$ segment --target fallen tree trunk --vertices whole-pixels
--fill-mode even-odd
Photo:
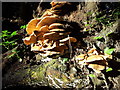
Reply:
[[[58,59],[54,59],[44,64],[40,65],[31,66],[30,68],[30,66],[26,66],[19,69],[14,70],[16,71],[10,72],[9,72],[4,76],[3,81],[3,88],[9,88],[21,86],[25,87],[28,86],[33,88],[44,86],[48,86],[56,88],[69,88],[74,86],[70,86],[73,84],[74,80],[80,80],[80,82],[78,82],[78,84],[79,88],[83,87],[81,85],[82,82],[79,77],[75,78],[74,76],[70,76],[68,75],[72,75],[74,71],[69,73],[70,74],[66,73],[67,69],[68,66],[64,64],[62,64]]]

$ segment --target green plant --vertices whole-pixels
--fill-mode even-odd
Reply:
[[[106,72],[112,71],[113,69],[112,68],[108,68],[107,70],[106,68]]]
[[[93,74],[90,74],[87,76],[92,77],[97,77]]]
[[[104,37],[95,37],[92,39],[102,39]]]
[[[16,40],[18,39],[11,38],[16,35],[17,35],[17,31],[11,32],[10,32],[7,30],[3,30],[1,34],[0,32],[1,36],[0,34],[0,39],[2,39],[2,43],[1,41],[0,45],[3,45],[7,50],[11,50],[9,49],[14,48],[15,44],[16,46],[17,44]]]
[[[110,50],[107,46],[104,50],[104,53],[111,55],[115,49],[116,48],[111,48]]]
[[[17,54],[21,51],[17,51],[17,47],[16,47],[12,49],[10,54],[8,55],[7,56],[8,60],[9,59],[13,57],[17,57],[19,59],[21,57]]]
[[[114,32],[110,32],[105,35],[108,36]]]
[[[20,59],[20,55],[19,57],[18,53],[21,52],[17,50],[18,46],[17,40],[19,40],[14,37],[17,35],[17,31],[10,32],[7,30],[3,30],[1,34],[0,32],[0,39],[2,39],[2,43],[1,41],[0,45],[4,46],[5,49],[6,47],[6,51],[3,52],[5,52],[9,51],[8,56],[7,54],[6,58],[10,59],[17,58],[15,59]]]
[[[19,27],[21,28],[19,29],[26,29],[27,25],[23,25]]]
[[[85,14],[89,15],[93,15],[91,14],[95,13],[90,11]]]
[[[109,10],[106,14],[106,9],[97,13],[97,16],[95,18],[96,21],[103,25],[108,26],[112,26],[114,21],[117,21],[115,20],[119,19],[120,12],[120,8],[118,7],[112,10]],[[108,15],[108,13],[109,13],[109,14]]]
[[[68,61],[70,60],[67,58],[63,58],[62,62],[63,64]]]

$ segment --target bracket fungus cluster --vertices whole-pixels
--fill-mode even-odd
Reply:
[[[30,37],[25,37],[23,40],[26,45],[31,45],[31,51],[38,52],[40,52],[40,54],[46,56],[56,54],[63,54],[65,49],[68,49],[67,45],[69,42],[73,43],[71,42],[75,42],[77,41],[76,38],[72,37],[68,37],[68,36],[71,32],[70,31],[66,31],[66,29],[61,27],[65,26],[61,23],[58,22],[62,21],[62,16],[60,16],[56,13],[60,12],[59,13],[61,12],[60,8],[61,8],[68,2],[51,2],[51,4],[52,8],[48,10],[39,18],[35,18],[30,21],[27,26],[26,31],[29,36]]]
[[[112,55],[105,54],[101,52],[94,48],[90,49],[87,53],[88,54],[83,54],[76,56],[76,61],[79,65],[83,66],[84,65],[88,65],[88,69],[89,68],[93,69],[96,73],[101,73],[101,71],[108,67],[108,64],[107,59],[112,59]]]

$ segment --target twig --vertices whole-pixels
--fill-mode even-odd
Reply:
[[[70,39],[69,40],[69,47],[70,57],[71,60],[72,56],[72,52],[73,54],[72,47]],[[69,38],[69,34],[68,37]]]
[[[104,79],[104,83],[105,83],[107,89],[105,90],[109,90],[108,83],[107,85],[106,79],[104,74],[102,74]]]

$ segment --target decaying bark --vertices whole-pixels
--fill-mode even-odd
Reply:
[[[84,79],[82,80],[85,81],[85,75],[84,78],[81,76],[74,76],[74,75],[76,72],[76,70],[74,71],[75,68],[70,69],[73,70],[68,73],[70,74],[66,73],[67,69],[67,65],[63,64],[57,59],[54,59],[44,64],[40,65],[31,66],[30,68],[30,66],[26,66],[12,72],[8,72],[3,79],[3,86],[4,88],[8,88],[20,86],[28,86],[33,87],[40,86],[38,87],[43,86],[50,86],[56,88],[68,88],[73,87],[82,88],[82,87],[87,85],[89,83],[85,83],[80,79],[79,79],[80,77]],[[79,82],[75,84],[77,85],[76,86],[72,86],[70,85],[74,84],[75,80],[77,80],[78,78]],[[83,84],[82,86],[80,85]]]

